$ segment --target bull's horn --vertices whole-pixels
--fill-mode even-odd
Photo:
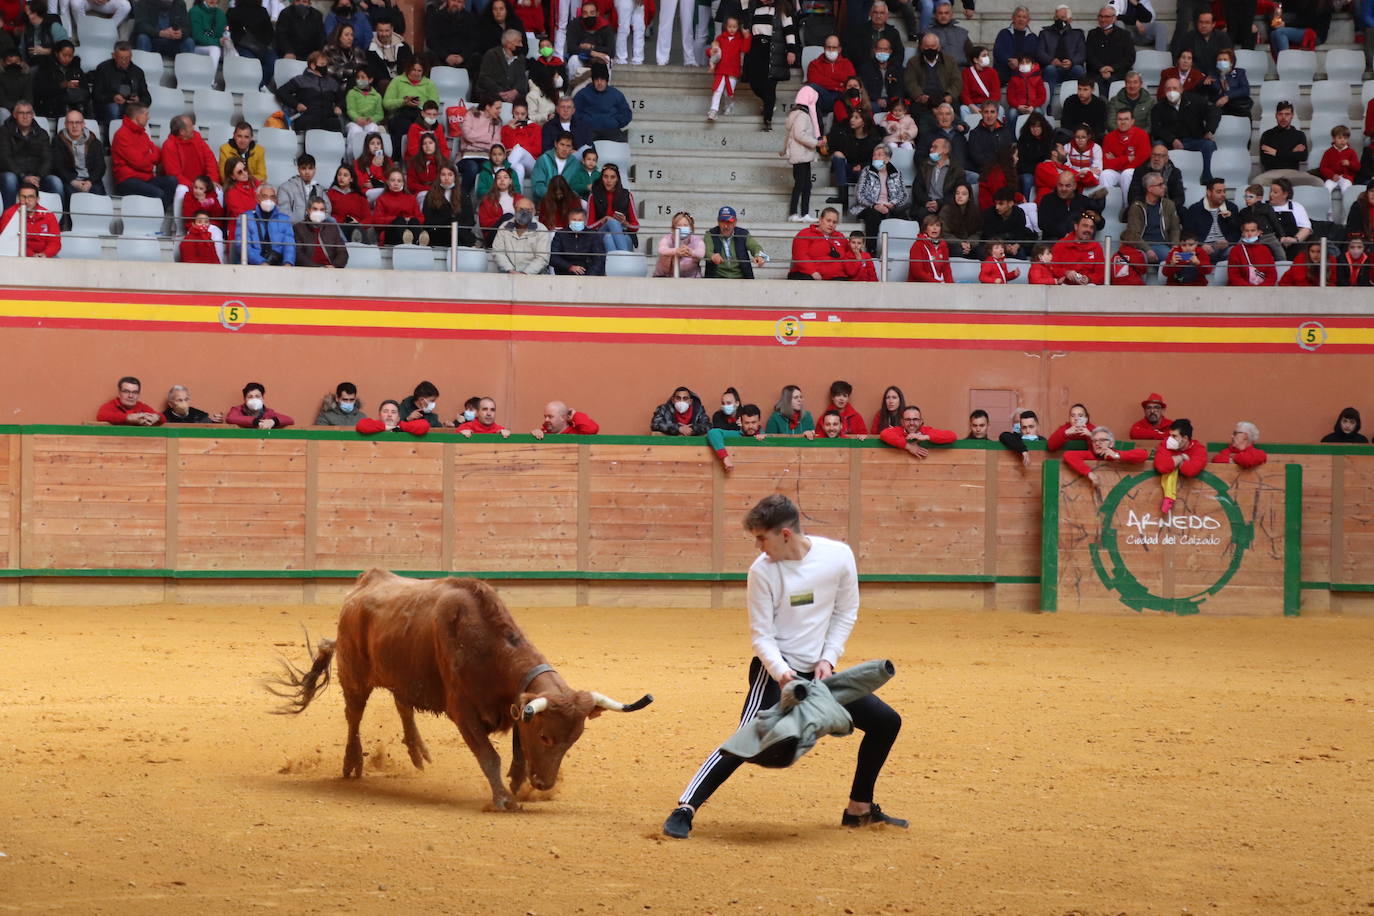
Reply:
[[[646,694],[638,700],[629,704],[624,704],[596,692],[592,691],[591,695],[597,707],[613,711],[630,712],[639,710],[651,704],[654,698],[650,694]]]
[[[546,697],[537,697],[524,706],[521,717],[522,721],[528,721],[538,714],[546,710],[549,704],[549,699]]]

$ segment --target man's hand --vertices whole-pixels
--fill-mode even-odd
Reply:
[[[693,433],[691,426],[683,424],[678,424],[678,433],[683,436],[691,436]]]
[[[507,438],[511,435],[511,431],[508,429],[502,429],[500,432],[502,438]]]
[[[806,430],[802,432],[803,437],[809,440],[815,439],[816,433],[814,429]]]
[[[1023,452],[1021,455],[1021,459],[1024,467],[1028,469],[1031,465],[1031,458],[1029,452]]]
[[[210,412],[209,417],[212,423],[222,423],[224,420],[224,414],[221,412]]]
[[[929,456],[929,451],[912,441],[908,441],[906,449],[910,454],[919,459],[923,459]]]
[[[729,471],[733,469],[734,465],[730,456],[728,453],[722,457],[722,465],[725,471]]]
[[[785,687],[787,684],[796,679],[795,673],[789,670],[781,677],[777,679],[780,687]]]
[[[1276,148],[1269,146],[1265,145],[1261,145],[1260,149],[1262,153],[1269,155],[1273,155],[1277,152]]]
[[[276,425],[274,420],[270,418],[261,418],[257,424],[257,428],[262,429],[271,429]]]
[[[569,268],[569,272],[574,275],[581,276],[586,273],[586,269],[579,265],[574,265]]]
[[[724,259],[720,253],[714,253],[710,259],[712,264],[716,265],[720,265]]]
[[[509,102],[513,102],[518,95],[515,89],[507,90],[498,93],[499,97],[504,101]]]
[[[828,678],[833,675],[834,671],[833,666],[827,660],[822,660],[816,664],[815,673],[816,680],[823,680]]]
[[[307,106],[303,103],[297,103],[296,109],[298,113],[307,111]]]
[[[766,262],[765,257],[761,254],[754,256],[752,260],[755,266],[763,266]]]
[[[541,440],[545,437],[545,433],[542,427],[534,429],[531,433],[531,435],[538,440]]]

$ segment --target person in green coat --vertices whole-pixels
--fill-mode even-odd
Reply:
[[[431,100],[443,107],[435,83],[427,76],[423,61],[417,57],[412,60],[407,67],[404,75],[392,80],[388,85],[383,100],[383,106],[388,119],[388,127],[392,140],[393,157],[400,159],[408,130],[421,116],[424,103]]]
[[[227,45],[229,41],[227,30],[227,16],[220,4],[220,0],[196,0],[189,11],[190,27],[190,35],[195,45],[195,52],[210,57],[213,66],[218,72],[223,47]]]
[[[474,184],[474,201],[480,201],[490,189],[494,179],[495,171],[499,168],[504,168],[510,173],[512,194],[522,194],[518,169],[513,168],[507,163],[508,154],[506,148],[500,144],[493,144],[490,150],[488,160],[483,162]]]
[[[355,83],[347,93],[345,99],[345,110],[348,121],[347,134],[350,157],[361,151],[362,139],[366,134],[382,131],[385,120],[383,96],[372,84],[371,75],[366,67],[358,67],[355,72]]]
[[[553,177],[562,175],[565,179],[576,169],[580,167],[577,159],[573,154],[573,139],[571,133],[563,132],[556,139],[552,148],[545,151],[537,160],[531,178],[533,200],[537,205],[548,191],[548,184]]]
[[[794,435],[799,434],[811,439],[815,437],[815,424],[812,415],[805,409],[803,395],[798,385],[786,385],[783,389],[765,428],[766,434]]]
[[[584,150],[578,165],[569,175],[566,171],[564,176],[575,193],[585,200],[589,196],[592,185],[600,178],[600,170],[598,166],[598,156],[596,150],[590,146]]]

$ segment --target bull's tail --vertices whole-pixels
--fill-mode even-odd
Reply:
[[[330,679],[330,669],[337,641],[323,637],[316,646],[311,667],[307,670],[302,670],[284,657],[278,658],[284,671],[280,677],[264,679],[263,686],[268,692],[288,701],[271,711],[274,715],[298,714],[306,709],[315,697],[327,687]],[[306,650],[310,653],[310,637],[306,631]]]

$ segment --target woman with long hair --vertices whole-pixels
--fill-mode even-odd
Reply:
[[[810,439],[815,437],[815,422],[810,412],[805,409],[804,400],[800,386],[788,385],[782,388],[779,398],[767,422],[765,433],[770,434],[795,435],[800,434]]]
[[[369,205],[374,204],[376,200],[386,188],[387,176],[396,166],[395,162],[385,154],[383,137],[378,132],[366,136],[362,153],[354,163],[357,188],[366,195]]]
[[[1055,147],[1052,128],[1042,112],[1037,110],[1032,112],[1028,117],[1020,132],[1017,142],[1019,164],[1017,168],[1022,196],[1027,200],[1031,200],[1035,185],[1034,173],[1038,164],[1048,159],[1051,152]]]
[[[223,181],[225,204],[225,215],[228,220],[228,228],[227,237],[232,241],[236,236],[239,216],[257,209],[257,189],[262,184],[249,173],[245,160],[236,156],[225,161]]]
[[[901,388],[894,386],[888,386],[884,392],[882,402],[876,414],[870,427],[870,431],[876,434],[887,428],[894,427],[902,427],[902,412],[906,406],[905,398]]]
[[[516,201],[519,197],[519,192],[513,189],[513,178],[509,170],[503,167],[496,171],[491,188],[482,198],[478,210],[478,222],[482,230],[484,247],[490,248],[494,240],[496,230],[499,225],[514,214]]]
[[[422,207],[424,224],[429,232],[431,246],[446,248],[450,246],[453,223],[458,223],[458,245],[470,248],[476,244],[475,226],[476,221],[469,198],[462,194],[456,168],[446,160],[438,169],[437,177],[424,198]]]
[[[368,224],[372,223],[372,209],[369,201],[357,186],[354,169],[341,163],[336,169],[334,180],[326,192],[330,200],[332,213],[346,239],[351,240],[370,241],[372,232]]]
[[[366,68],[367,62],[366,50],[357,46],[355,42],[355,30],[351,24],[341,23],[335,27],[323,49],[327,59],[326,70],[328,74],[338,81],[341,87],[350,88],[359,68]]]
[[[437,179],[441,168],[450,165],[448,158],[439,147],[437,139],[433,133],[426,132],[421,135],[419,147],[407,161],[407,184],[411,191],[416,194],[428,192]]]
[[[970,186],[962,182],[956,186],[952,198],[943,205],[938,214],[943,231],[942,235],[950,247],[951,255],[964,258],[975,258],[979,256],[978,250],[982,232],[982,213],[973,198]]]
[[[607,163],[602,168],[600,180],[593,185],[588,202],[588,228],[604,233],[606,251],[634,251],[637,245],[637,232],[639,225],[633,195],[622,185],[619,167],[612,163]]]
[[[582,202],[562,175],[556,175],[549,182],[546,193],[539,204],[538,221],[551,231],[568,228],[569,213],[584,206]]]

